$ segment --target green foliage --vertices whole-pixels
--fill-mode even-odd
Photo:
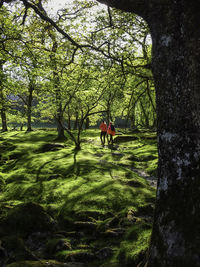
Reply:
[[[28,18],[21,27],[23,19],[20,12],[20,7],[16,4],[15,12],[10,13],[4,8],[0,10],[3,23],[2,47],[3,69],[0,76],[4,77],[2,87],[3,93],[0,97],[0,105],[8,112],[7,121],[16,127],[15,122],[24,123],[30,116],[31,120],[50,121],[59,116],[64,121],[70,121],[78,119],[80,128],[88,117],[93,126],[102,115],[108,120],[112,119],[114,121],[116,117],[121,117],[131,121],[133,127],[140,125],[148,127],[155,127],[156,118],[155,109],[155,93],[150,69],[145,66],[151,63],[149,31],[145,22],[133,14],[125,14],[117,10],[107,10],[96,3],[81,0],[74,2],[61,11],[57,24],[66,31],[76,42],[85,43],[84,49],[80,51],[75,48],[46,22],[38,19],[32,10],[28,10]],[[10,102],[6,101],[8,97]]]
[[[20,3],[14,1],[12,14],[3,6],[0,13],[1,28],[0,77],[0,110],[6,114],[6,122],[14,128],[27,122],[45,122],[60,121],[69,127],[68,132],[81,147],[81,150],[74,150],[74,145],[71,139],[61,142],[64,147],[56,148],[55,140],[57,136],[56,131],[10,132],[1,134],[0,145],[1,154],[0,163],[0,201],[1,237],[9,250],[13,249],[6,240],[6,233],[12,237],[17,232],[19,242],[13,244],[21,249],[26,238],[36,231],[54,230],[55,225],[67,238],[63,241],[68,249],[56,250],[60,240],[58,236],[47,237],[45,250],[61,262],[73,257],[81,257],[86,253],[106,247],[109,240],[114,255],[104,261],[94,260],[92,266],[118,266],[120,260],[127,265],[138,261],[148,246],[151,222],[149,228],[139,214],[142,207],[152,204],[155,196],[155,189],[149,186],[148,181],[138,174],[145,171],[145,175],[156,175],[157,153],[155,133],[128,133],[127,136],[133,138],[128,144],[126,140],[116,141],[114,147],[100,147],[99,132],[95,130],[83,131],[83,124],[89,119],[92,126],[103,117],[114,122],[117,117],[129,120],[133,128],[140,126],[155,127],[156,116],[155,111],[155,94],[151,71],[149,67],[151,62],[150,45],[148,41],[149,31],[146,23],[135,15],[105,8],[93,1],[77,0],[60,11],[55,23],[80,44],[84,44],[82,49],[76,48],[47,22],[40,19],[31,8],[25,11]],[[8,264],[9,267],[28,266],[46,266],[46,261],[31,261],[32,257],[26,250],[23,257],[17,257],[15,261],[29,259],[29,261]],[[68,235],[79,230],[85,234],[75,246]],[[49,143],[55,145],[53,150],[45,151],[44,146]],[[77,122],[77,130],[72,130],[71,121]],[[48,261],[55,266],[63,266],[57,261]],[[92,240],[90,235],[96,236],[98,240]],[[35,224],[34,216],[38,218]]]

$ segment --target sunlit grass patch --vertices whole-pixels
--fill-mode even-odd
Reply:
[[[150,224],[143,222],[138,222],[128,230],[127,234],[126,232],[125,240],[121,242],[118,256],[120,260],[121,264],[123,264],[126,266],[136,266],[142,261],[145,259],[149,245],[151,233],[151,224]],[[132,240],[136,240],[133,243]]]
[[[21,132],[15,132],[3,134],[0,140],[0,147],[6,151],[1,159],[0,174],[0,187],[1,191],[0,200],[2,207],[0,204],[0,216],[4,216],[8,210],[21,203],[38,203],[55,220],[60,232],[67,236],[68,232],[76,232],[78,226],[86,224],[93,225],[91,237],[84,228],[79,230],[82,234],[79,246],[72,246],[73,253],[80,256],[87,246],[94,247],[100,248],[107,246],[108,241],[113,250],[113,256],[105,261],[106,266],[118,266],[119,260],[126,264],[137,260],[139,255],[143,255],[148,245],[149,236],[151,231],[151,221],[145,224],[140,215],[141,209],[153,205],[155,197],[155,189],[148,185],[147,180],[139,176],[132,168],[139,168],[149,173],[155,172],[157,164],[157,153],[154,135],[149,137],[147,133],[144,139],[140,133],[134,140],[127,142],[120,142],[111,146],[101,146],[98,130],[83,131],[83,140],[80,151],[74,150],[74,144],[70,139],[60,142],[61,146],[55,151],[44,151],[44,145],[55,143],[56,131],[34,131],[29,133]],[[59,251],[56,260],[65,260],[70,257],[69,252]],[[129,219],[129,210],[133,211],[133,219]],[[99,262],[94,263],[91,267],[99,266]],[[96,240],[91,239],[95,234]],[[5,150],[6,145],[10,149]],[[118,231],[122,233],[118,237]],[[5,146],[1,146],[3,142]]]

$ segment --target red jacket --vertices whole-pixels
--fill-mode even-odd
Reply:
[[[112,131],[111,129],[111,125],[110,123],[107,131],[107,133],[113,136],[115,135],[115,131]]]
[[[107,130],[107,124],[102,122],[103,123],[101,123],[99,128],[100,128],[102,132],[106,132]]]

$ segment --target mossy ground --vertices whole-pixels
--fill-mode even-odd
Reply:
[[[9,218],[11,210],[19,204],[28,203],[36,203],[42,206],[47,213],[56,221],[55,235],[60,238],[70,238],[68,248],[64,245],[60,250],[51,248],[51,256],[60,262],[71,261],[81,261],[82,251],[87,252],[89,266],[93,267],[100,266],[136,266],[147,250],[151,229],[151,221],[147,215],[141,212],[144,207],[151,209],[155,196],[155,189],[149,186],[147,181],[131,170],[132,168],[140,169],[151,175],[156,175],[157,157],[156,138],[155,133],[142,133],[128,134],[119,136],[134,137],[133,140],[118,138],[112,147],[100,145],[99,130],[84,131],[80,151],[75,151],[73,143],[69,139],[63,143],[64,147],[58,150],[43,152],[42,147],[48,143],[53,143],[56,137],[56,131],[37,130],[29,133],[16,131],[1,134],[0,141],[0,187],[1,191],[0,198],[0,215],[2,219]],[[101,258],[95,253],[106,247],[112,248],[113,253],[108,257]],[[15,234],[7,228],[6,233],[1,231],[1,240],[5,241],[8,236]],[[51,242],[46,240],[46,250]],[[26,237],[19,233],[25,242]],[[33,266],[42,266],[41,262]],[[15,262],[13,258],[9,263]],[[25,213],[20,216],[27,216]],[[73,237],[79,234],[78,238]],[[94,255],[98,257],[92,259]],[[10,265],[14,267],[19,265]]]

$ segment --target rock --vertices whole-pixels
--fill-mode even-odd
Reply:
[[[7,252],[7,250],[3,247],[1,245],[1,240],[0,242],[0,266],[4,266],[4,264],[8,257]]]
[[[61,252],[56,254],[56,259],[62,262],[80,262],[84,263],[92,261],[96,259],[95,254],[87,250],[82,250],[78,249],[80,250],[75,250],[69,251],[66,253]]]
[[[108,247],[105,247],[101,249],[95,253],[96,257],[100,260],[103,260],[108,258],[112,256],[113,255],[113,251],[112,248]]]
[[[138,188],[139,187],[143,187],[143,186],[140,182],[132,180],[133,181],[128,181],[127,184],[129,186]]]
[[[48,241],[46,245],[46,252],[50,254],[50,256],[51,256],[57,252],[64,250],[71,250],[72,248],[70,243],[69,240],[65,239],[52,239],[48,240]]]
[[[34,232],[38,232],[42,231],[45,232],[52,231],[55,227],[56,226],[54,221],[45,211],[39,204],[35,204],[35,203],[30,202],[28,203],[18,205],[13,208],[9,210],[7,216],[3,218],[3,219],[0,223],[1,228],[0,232],[2,235],[10,233],[20,233],[24,235],[28,235]]]
[[[103,216],[102,213],[101,213],[98,211],[80,211],[76,213],[76,216],[78,216],[79,220],[85,221],[90,219],[90,221],[91,221],[95,222],[93,221],[99,220],[99,218]]]
[[[37,259],[33,253],[25,246],[23,239],[20,238],[14,235],[12,236],[11,236],[4,238],[3,243],[3,244],[6,249],[8,255],[9,261],[10,262],[12,262],[22,260],[35,260]]]
[[[97,224],[93,222],[87,222],[78,221],[74,222],[75,227],[78,229],[83,229],[87,231],[92,232],[95,230],[96,230]]]
[[[138,210],[136,214],[136,216],[146,216],[144,215],[148,216],[146,215],[151,216],[153,216],[154,210],[154,206],[153,204],[149,204],[149,205],[142,206],[138,208]]]
[[[10,264],[6,265],[6,267],[20,267],[24,266],[29,267],[84,267],[86,266],[82,263],[67,263],[63,263],[53,260],[41,260],[39,261],[22,261],[14,262]]]
[[[114,157],[120,158],[124,156],[124,154],[116,152],[114,152],[113,151],[112,156],[116,156]]]
[[[72,263],[64,263],[64,267],[85,267],[87,266],[83,263],[78,262],[74,262]]]
[[[136,161],[137,162],[142,160],[137,157],[133,155],[132,155],[126,159],[128,159],[128,160],[132,161]]]
[[[104,236],[109,237],[115,237],[113,238],[118,237],[116,238],[123,236],[125,232],[126,231],[122,228],[115,228],[113,229],[108,229],[104,234]]]
[[[71,261],[73,261],[77,262],[75,261],[88,262],[93,261],[95,259],[95,255],[93,253],[89,252],[79,252],[77,253],[72,256],[71,255],[71,259],[74,259]]]
[[[62,175],[60,174],[53,174],[49,176],[48,179],[49,180],[57,179],[62,178]]]
[[[46,241],[49,237],[48,233],[35,232],[27,237],[29,238],[25,240],[25,246],[30,250],[28,251],[32,251],[37,258],[42,258],[44,257],[44,253],[46,248]]]
[[[116,216],[112,218],[111,217],[111,221],[110,219],[106,225],[108,227],[117,227],[120,221],[118,217]]]

